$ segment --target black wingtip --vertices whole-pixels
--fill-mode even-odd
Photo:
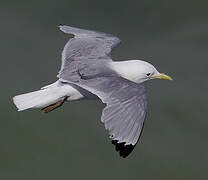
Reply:
[[[65,25],[64,24],[60,24],[56,27],[60,27]]]
[[[61,30],[62,30],[62,28],[66,25],[62,24],[60,24],[56,27]]]
[[[125,142],[120,143],[119,144],[117,140],[112,140],[112,144],[116,146],[115,147],[116,151],[118,151],[121,157],[126,158],[133,150],[135,146],[136,145],[128,144],[130,145],[125,145]]]

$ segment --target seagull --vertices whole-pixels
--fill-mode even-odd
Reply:
[[[145,61],[137,60],[113,61],[111,54],[112,49],[121,43],[120,39],[113,35],[99,32],[72,27],[64,25],[60,25],[59,28],[63,33],[74,35],[74,37],[69,40],[62,51],[62,63],[61,68],[57,76],[58,80],[51,84],[43,87],[39,90],[13,97],[13,101],[19,111],[21,111],[32,108],[40,108],[46,113],[50,112],[55,109],[63,105],[63,102],[88,99],[99,99],[107,105],[102,112],[101,120],[107,130],[108,130],[111,141],[115,148],[123,158],[127,157],[132,151],[140,138],[144,126],[144,122],[147,112],[147,100],[144,82],[153,79],[160,79],[173,80],[170,76],[158,72],[158,70],[151,64]]]

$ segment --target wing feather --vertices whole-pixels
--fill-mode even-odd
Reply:
[[[68,41],[64,48],[62,52],[62,62],[61,69],[59,72],[58,77],[60,78],[67,77],[65,76],[71,77],[71,80],[75,79],[76,81],[77,77],[75,75],[78,68],[82,68],[83,64],[83,60],[85,62],[97,60],[106,60],[110,61],[111,59],[111,52],[113,48],[117,46],[120,42],[119,38],[116,37],[110,34],[107,34],[99,32],[81,29],[68,26],[59,26],[60,30],[68,34],[73,34],[74,36],[73,38]]]
[[[103,110],[101,120],[105,125],[105,127],[109,132],[113,144],[122,157],[128,156],[134,148],[141,135],[146,115],[147,107],[146,91],[143,84],[137,84],[120,77],[116,73],[109,69],[104,61],[111,61],[111,52],[113,47],[117,46],[121,41],[113,35],[66,26],[59,26],[60,30],[68,34],[73,34],[74,38],[70,39],[67,44],[66,44],[62,53],[62,65],[58,76],[61,81],[65,82],[72,83],[96,95],[107,105]]]
[[[80,81],[75,83],[77,85],[85,89],[98,96],[103,102],[107,104],[102,113],[101,120],[104,124],[106,129],[108,130],[113,143],[116,147],[122,157],[126,157],[133,149],[139,139],[143,128],[144,122],[146,116],[147,106],[146,92],[145,88],[143,84],[136,84],[120,77],[100,77],[96,78],[90,79],[85,80],[80,78]]]

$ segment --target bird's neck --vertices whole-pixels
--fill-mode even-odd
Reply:
[[[134,82],[139,83],[141,82],[138,82],[139,76],[138,78],[139,72],[138,60],[129,60],[127,61],[120,61],[114,62],[116,61],[111,62],[110,66],[112,69],[113,70],[122,77]]]

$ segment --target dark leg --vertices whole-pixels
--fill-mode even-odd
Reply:
[[[48,113],[59,107],[61,107],[65,101],[66,101],[68,97],[65,97],[64,99],[57,102],[48,106],[41,109],[42,111],[43,109],[44,113]]]

